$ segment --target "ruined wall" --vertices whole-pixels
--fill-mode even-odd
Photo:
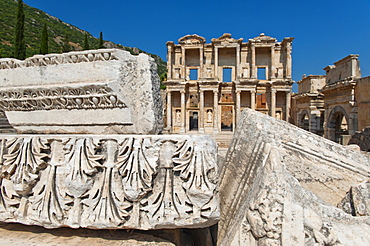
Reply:
[[[325,67],[324,70],[328,73],[326,74],[327,80],[327,84],[331,84],[336,82],[339,81],[354,78],[360,78],[361,74],[359,66],[358,55],[350,55],[336,62],[332,65]]]
[[[356,80],[355,94],[358,110],[358,130],[362,130],[367,127],[370,126],[370,76],[359,79]]]

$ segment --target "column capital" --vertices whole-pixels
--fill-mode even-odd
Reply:
[[[276,93],[278,91],[275,89],[271,89],[271,93]]]

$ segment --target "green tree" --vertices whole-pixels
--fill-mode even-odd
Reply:
[[[70,42],[69,36],[66,32],[64,36],[62,39],[62,53],[70,52],[72,49],[71,45],[69,44]]]
[[[84,42],[83,49],[85,50],[89,50],[90,48],[88,41],[87,33],[85,33]]]
[[[24,36],[24,31],[25,17],[23,7],[23,2],[22,0],[18,0],[17,15],[17,19],[15,31],[15,38],[14,53],[14,57],[18,59],[24,60],[26,57],[26,48]]]
[[[41,42],[40,53],[43,54],[47,54],[49,53],[48,42],[48,35],[46,23],[45,23],[42,31]]]
[[[103,34],[104,33],[100,32],[99,47],[99,49],[103,49],[106,47],[104,45]]]

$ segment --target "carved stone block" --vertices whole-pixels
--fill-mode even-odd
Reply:
[[[0,108],[5,111],[10,124],[20,133],[75,133],[112,134],[116,133],[137,134],[156,134],[162,131],[162,105],[159,93],[159,80],[156,70],[156,65],[152,58],[144,54],[133,56],[126,51],[115,49],[105,49],[59,54],[39,55],[28,58],[23,61],[12,59],[0,59]]]
[[[105,228],[155,229],[170,228],[197,228],[206,227],[217,223],[219,216],[217,152],[216,144],[210,137],[201,136],[100,135],[2,135],[0,152],[2,177],[0,181],[0,220],[4,222],[18,222],[29,225],[39,225],[47,228],[66,227],[77,228],[81,227],[98,229]]]
[[[220,186],[221,218],[218,226],[218,245],[369,245],[370,216],[355,217],[336,207],[342,200],[351,187],[368,180],[370,176],[370,156],[352,150],[287,123],[246,108],[242,114],[232,142],[221,170],[220,179]],[[363,188],[356,193],[352,192],[357,199],[355,203],[357,213],[365,214],[364,207],[362,199],[369,199],[367,189]]]

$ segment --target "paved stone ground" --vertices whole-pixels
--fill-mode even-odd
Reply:
[[[161,238],[156,237],[152,235],[136,231],[118,230],[100,230],[78,229],[65,228],[53,229],[47,229],[36,226],[26,226],[21,224],[9,223],[11,224],[4,223],[0,223],[0,231],[1,245],[12,246],[82,246],[100,246],[104,245],[115,246],[127,246],[138,245],[173,246],[174,244]]]

